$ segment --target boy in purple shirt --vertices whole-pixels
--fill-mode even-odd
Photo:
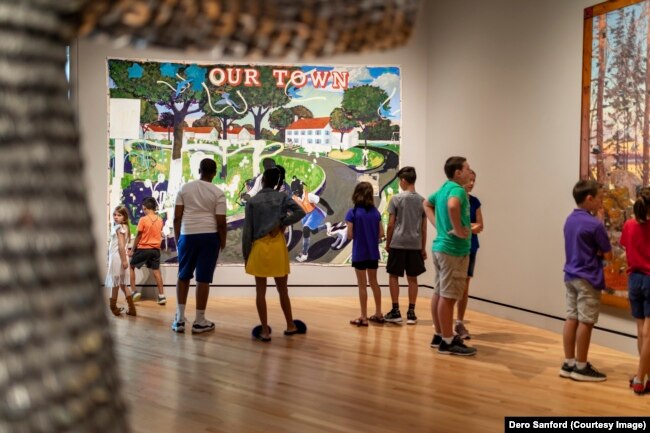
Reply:
[[[567,316],[564,327],[563,340],[565,359],[559,373],[561,377],[568,378],[579,381],[606,381],[606,375],[595,369],[587,360],[592,329],[599,316],[601,292],[605,287],[602,259],[612,260],[611,245],[605,228],[602,222],[602,212],[603,190],[600,184],[592,180],[581,180],[573,187],[573,196],[578,207],[568,217],[565,223],[564,230],[566,262],[564,266],[567,308]]]

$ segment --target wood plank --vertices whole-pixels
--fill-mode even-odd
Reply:
[[[170,328],[175,308],[174,298],[164,308],[151,301],[137,303],[139,317],[112,318],[111,324],[134,433],[194,431],[199,432],[298,432],[302,433],[367,431],[380,432],[414,431],[467,432],[502,431],[505,416],[544,415],[548,416],[647,415],[650,411],[650,397],[637,397],[628,387],[628,378],[636,371],[636,357],[592,344],[590,360],[610,377],[605,383],[580,383],[557,377],[562,358],[561,335],[469,310],[467,325],[474,338],[469,341],[479,349],[475,358],[460,358],[439,355],[429,347],[432,331],[427,298],[418,303],[419,323],[414,326],[386,324],[357,329],[346,322],[358,314],[357,298],[293,298],[294,314],[310,326],[306,336],[283,337],[283,317],[276,298],[268,295],[273,341],[268,345],[250,339],[250,329],[258,322],[253,298],[210,298],[207,316],[217,324],[216,332],[199,335],[173,333]],[[194,306],[188,305],[189,318],[194,318]]]

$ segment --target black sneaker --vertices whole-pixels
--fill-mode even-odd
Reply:
[[[570,366],[565,362],[564,362],[561,367],[560,371],[559,372],[559,376],[565,378],[569,378],[571,377],[571,373],[575,370],[575,366]]]
[[[414,310],[408,310],[407,313],[407,324],[409,325],[413,325],[417,323],[417,318],[414,312]]]
[[[402,319],[400,311],[397,309],[391,309],[391,311],[384,316],[385,321],[393,323],[401,323]]]
[[[474,356],[477,352],[476,348],[466,346],[463,342],[458,336],[454,336],[452,342],[448,344],[442,339],[438,348],[438,353],[447,355],[468,356]]]
[[[439,347],[439,346],[442,341],[442,339],[441,335],[435,334],[432,340],[430,345],[432,348],[436,348]]]
[[[597,370],[588,362],[584,369],[578,369],[577,365],[570,374],[570,378],[577,381],[581,381],[596,382],[605,381],[608,377],[603,373],[602,373]]]
[[[193,323],[192,328],[192,333],[196,334],[197,333],[202,333],[212,331],[215,329],[215,324],[212,322],[206,320],[205,322],[200,324],[196,322]]]

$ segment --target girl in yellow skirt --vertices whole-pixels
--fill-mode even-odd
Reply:
[[[261,324],[253,330],[253,336],[260,341],[267,342],[271,340],[267,317],[266,295],[267,277],[274,277],[279,295],[281,305],[287,324],[284,335],[292,335],[305,332],[306,328],[302,322],[293,320],[287,285],[289,270],[289,257],[284,235],[284,228],[302,219],[306,215],[300,206],[285,193],[278,191],[284,183],[284,168],[277,166],[264,171],[262,179],[263,188],[246,203],[242,243],[242,248],[246,273],[255,276],[256,288],[256,304]]]

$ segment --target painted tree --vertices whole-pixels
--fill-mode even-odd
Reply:
[[[198,119],[193,122],[193,127],[214,127],[221,135],[222,131],[222,120],[217,116],[209,114],[205,114],[205,115]]]
[[[285,93],[285,88],[276,86],[276,79],[272,74],[273,67],[267,66],[261,66],[256,68],[259,72],[259,79],[262,85],[247,87],[243,85],[235,88],[240,91],[248,106],[247,112],[252,115],[254,123],[255,139],[261,139],[262,121],[271,109],[284,106],[290,102],[291,98]],[[299,70],[298,68],[283,68],[288,70],[289,76],[292,71]]]
[[[302,105],[295,105],[297,106],[290,107],[290,109],[296,118],[300,119],[305,118],[313,118],[314,116],[311,110],[310,110],[306,107]]]
[[[346,115],[346,112],[342,108],[338,107],[331,112],[330,117],[330,124],[332,128],[340,132],[339,147],[339,151],[341,148],[340,143],[342,143],[343,139],[345,133],[351,132],[357,124],[357,122]]]
[[[644,104],[643,127],[643,140],[642,163],[642,184],[644,187],[649,185],[650,169],[650,74],[650,4],[646,2],[646,39],[645,44],[646,48],[645,63],[645,85]]]
[[[182,125],[187,115],[201,111],[201,107],[205,101],[206,95],[202,86],[206,79],[207,69],[194,65],[183,65],[166,63],[162,65],[152,62],[137,63],[121,60],[110,60],[109,65],[109,75],[117,88],[134,98],[143,99],[152,104],[157,104],[164,107],[173,114],[173,137],[172,160],[180,160],[183,137]]]
[[[383,104],[388,99],[388,95],[384,90],[379,87],[370,85],[363,85],[346,89],[342,100],[341,107],[344,112],[345,117],[355,121],[358,126],[362,128],[362,134],[365,140],[365,144],[367,147],[367,127],[381,120],[378,110],[382,104],[385,110],[390,111],[389,103]]]
[[[368,129],[367,138],[371,140],[390,140],[392,136],[394,129],[389,119],[383,119],[369,126],[368,125]]]
[[[272,112],[269,116],[269,124],[272,128],[277,129],[279,133],[278,137],[280,141],[284,142],[285,138],[285,132],[287,127],[294,122],[294,112],[291,110],[293,109],[281,107]]]
[[[605,54],[607,42],[607,34],[606,27],[607,25],[606,14],[598,16],[598,30],[597,34],[598,48],[598,59],[597,57],[598,73],[596,84],[597,91],[596,100],[596,178],[598,182],[603,182],[605,178],[604,159],[603,160],[604,146],[604,142],[603,138],[604,132],[604,127],[603,112],[606,65],[607,60]]]

